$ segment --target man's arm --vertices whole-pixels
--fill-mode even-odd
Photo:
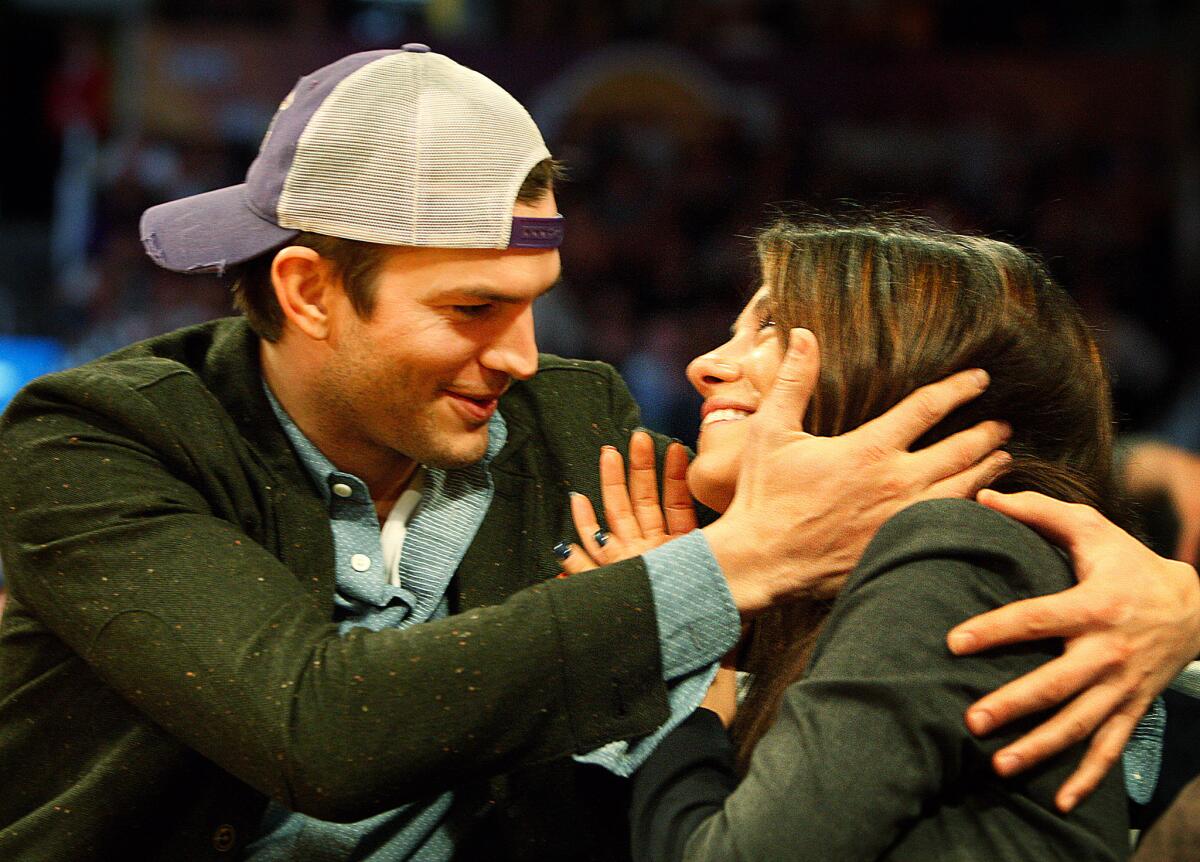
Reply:
[[[0,436],[0,538],[15,600],[79,655],[110,689],[167,732],[252,786],[299,811],[326,819],[358,819],[464,780],[593,748],[612,739],[643,735],[667,717],[650,583],[640,559],[617,563],[595,578],[554,581],[522,591],[501,604],[402,631],[354,632],[342,638],[308,583],[323,573],[291,570],[275,556],[293,550],[261,546],[236,516],[245,509],[268,519],[287,516],[266,473],[258,484],[246,480],[260,466],[228,428],[208,392],[171,411],[171,400],[151,398],[159,387],[196,385],[181,368],[131,385],[102,368],[40,382],[11,408]],[[799,498],[806,469],[826,476],[814,518],[793,498],[788,512],[796,546],[867,540],[849,529],[943,476],[958,458],[972,466],[1000,440],[974,431],[915,455],[887,450],[883,422],[876,436],[860,435],[797,464],[783,481],[788,497]],[[957,403],[981,391],[962,374],[894,412],[902,447]],[[778,387],[779,416],[800,415],[816,372],[813,364],[804,387]],[[779,593],[823,589],[810,581],[841,567],[805,566]],[[312,511],[296,543],[328,542],[326,516]],[[742,512],[745,542],[773,502],[752,496]],[[197,448],[229,463],[226,475],[207,475]],[[597,659],[596,646],[612,642],[624,653],[620,662]],[[846,502],[859,514],[840,523],[835,514]],[[797,442],[791,432],[779,435],[784,446]],[[740,558],[754,565],[754,548]]]
[[[250,521],[292,517],[296,509],[279,508],[278,486],[247,460],[198,399],[175,424],[138,388],[115,389],[97,376],[68,395],[59,382],[43,383],[11,411],[0,438],[0,539],[15,604],[70,647],[111,690],[176,739],[289,808],[325,819],[358,819],[471,778],[573,753],[612,739],[649,732],[666,714],[648,583],[640,560],[611,567],[594,583],[553,582],[525,590],[499,605],[401,631],[337,633],[328,605],[307,586],[320,572],[294,571],[278,559],[272,536],[288,537],[288,545],[328,543],[328,525],[317,504],[315,518],[277,533],[263,527],[263,546],[248,534]],[[222,475],[202,475],[196,446],[228,449],[229,470]],[[597,645],[609,650],[618,641],[630,657],[619,666],[595,657]],[[192,423],[201,443],[181,439]],[[188,380],[182,373],[154,386]]]
[[[964,622],[948,634],[950,650],[963,656],[1005,644],[1048,638],[1066,639],[1064,655],[976,702],[965,715],[969,728],[982,735],[1019,717],[1069,701],[1053,718],[995,754],[994,765],[1001,774],[1013,774],[1092,734],[1087,756],[1055,797],[1060,809],[1069,810],[1095,787],[1119,757],[1126,740],[1149,705],[1186,663],[1200,655],[1200,582],[1193,566],[1158,556],[1089,507],[1061,502],[1030,491],[1009,495],[988,491],[979,493],[979,502],[1029,525],[1071,554],[1079,585],[1055,595],[1018,602]]]

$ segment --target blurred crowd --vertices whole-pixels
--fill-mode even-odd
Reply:
[[[958,3],[947,0],[579,0],[568,2],[453,0],[306,0],[110,2],[86,3],[87,17],[29,2],[12,4],[3,44],[29,86],[5,97],[24,128],[0,186],[0,399],[4,401],[5,353],[34,343],[55,345],[45,363],[78,363],[140,338],[229,312],[226,288],[217,278],[185,278],[154,268],[140,251],[137,218],[152,203],[240,181],[279,97],[297,76],[349,51],[423,41],[496,79],[528,105],[570,175],[558,198],[568,221],[564,284],[537,309],[543,350],[609,361],[622,369],[652,426],[689,441],[695,433],[697,402],[682,380],[687,359],[718,343],[752,284],[753,232],[776,212],[860,205],[919,212],[950,228],[1006,238],[1041,254],[1101,332],[1126,429],[1153,431],[1200,450],[1200,357],[1191,335],[1200,319],[1200,76],[1194,49],[1200,30],[1200,8],[1189,2]]]

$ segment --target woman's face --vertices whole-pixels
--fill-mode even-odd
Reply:
[[[745,420],[756,412],[775,379],[783,356],[783,347],[770,309],[767,291],[764,286],[747,304],[735,322],[730,340],[716,349],[693,360],[687,370],[689,381],[704,398],[696,456],[689,467],[687,478],[689,489],[698,500],[716,511],[725,511],[733,497],[748,429]]]

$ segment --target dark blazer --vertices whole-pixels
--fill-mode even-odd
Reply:
[[[1120,770],[1110,772],[1096,791],[1065,817],[1054,810],[1053,794],[1074,769],[1084,748],[1078,745],[1009,780],[995,775],[990,756],[1040,720],[1036,715],[981,739],[966,730],[962,714],[980,697],[1061,653],[1057,640],[1017,644],[969,657],[953,657],[945,646],[946,631],[971,616],[1016,600],[1068,588],[1075,581],[1063,556],[1028,528],[968,500],[933,500],[910,507],[889,520],[870,543],[828,616],[803,679],[788,688],[775,723],[755,748],[747,774],[738,782],[727,737],[713,714],[702,709],[665,738],[633,780],[634,858],[651,862],[686,860],[961,862],[1048,860],[1110,862],[1128,857],[1128,827]]]
[[[616,372],[604,365],[545,357],[534,380],[513,386],[501,403],[509,440],[493,463],[495,499],[452,585],[452,617],[407,629],[339,635],[331,621],[334,569],[328,515],[262,394],[256,338],[239,318],[179,331],[35,382],[14,400],[0,424],[0,546],[11,590],[0,639],[0,859],[235,859],[255,829],[268,797],[317,818],[350,822],[454,786],[484,824],[459,855],[495,858],[610,858],[626,853],[620,816],[623,784],[564,759],[610,740],[646,734],[667,717],[651,591],[639,559],[560,581],[550,547],[571,534],[566,491],[597,494],[596,459],[601,444],[624,446],[639,417]]]

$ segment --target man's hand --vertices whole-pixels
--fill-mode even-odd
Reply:
[[[994,755],[994,766],[1001,775],[1011,775],[1094,734],[1085,758],[1055,796],[1059,808],[1066,812],[1098,785],[1120,754],[1127,739],[1152,700],[1200,650],[1200,582],[1194,567],[1158,556],[1089,507],[1061,502],[1030,491],[1009,495],[984,490],[978,502],[1027,524],[1071,554],[1079,585],[1057,594],[1016,602],[966,621],[948,633],[948,647],[957,654],[969,654],[1006,644],[1049,638],[1065,638],[1064,654],[981,699],[968,710],[965,721],[972,732],[982,735],[1019,717],[1073,699],[1046,722]]]
[[[1160,491],[1165,492],[1179,520],[1179,534],[1174,554],[1175,559],[1195,565],[1200,564],[1200,455],[1160,442],[1145,442],[1133,445],[1123,465],[1123,481],[1130,495],[1141,496]]]
[[[984,422],[919,451],[909,452],[908,447],[952,410],[980,394],[989,380],[982,370],[965,371],[915,391],[887,413],[846,434],[826,439],[805,433],[801,423],[819,371],[819,351],[811,331],[794,328],[775,383],[752,417],[735,495],[725,515],[703,529],[743,616],[751,616],[774,603],[804,596],[827,597],[835,594],[878,528],[895,513],[919,500],[938,497],[969,497],[1000,473],[1010,457],[995,450],[1007,440],[1011,430],[1001,422]]]

